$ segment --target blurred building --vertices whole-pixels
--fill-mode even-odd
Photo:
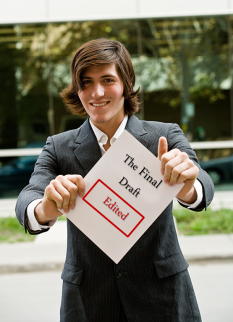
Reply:
[[[137,117],[144,119],[178,123],[190,141],[210,141],[229,140],[229,144],[222,148],[203,150],[197,151],[199,157],[205,161],[213,158],[226,157],[232,154],[233,120],[233,92],[232,83],[233,51],[233,0],[208,0],[202,1],[180,0],[172,1],[132,0],[111,2],[104,0],[68,0],[64,1],[56,0],[0,0],[0,198],[1,196],[1,175],[7,165],[9,179],[9,163],[18,163],[12,157],[21,157],[24,153],[12,151],[24,147],[33,148],[44,144],[47,136],[77,127],[82,123],[83,119],[70,115],[65,109],[58,92],[71,81],[70,64],[74,52],[85,41],[100,37],[107,37],[121,41],[127,48],[131,54],[137,77],[136,87],[141,86],[142,109]],[[18,190],[2,184],[3,196],[16,195]],[[231,177],[228,182],[233,182]]]

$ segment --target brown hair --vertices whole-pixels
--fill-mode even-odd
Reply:
[[[118,41],[114,41],[104,38],[93,40],[83,44],[76,52],[74,55],[71,66],[72,80],[71,84],[66,88],[61,91],[60,95],[67,108],[72,114],[81,115],[83,116],[87,114],[79,98],[78,93],[83,88],[82,81],[82,75],[87,68],[94,65],[102,65],[115,63],[119,76],[123,82],[124,90],[123,95],[125,99],[124,106],[125,114],[132,115],[139,110],[139,101],[137,95],[140,89],[139,87],[135,92],[133,89],[135,82],[135,74],[131,60],[130,55],[125,47]]]

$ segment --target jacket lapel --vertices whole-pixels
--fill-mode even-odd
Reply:
[[[146,135],[147,133],[142,126],[141,122],[139,121],[137,117],[133,116],[129,117],[129,118],[125,129],[131,134],[142,144],[147,148],[148,146],[148,142],[146,139]]]
[[[78,136],[75,142],[76,143],[76,147],[74,151],[74,153],[78,160],[86,175],[90,170],[96,164],[101,157],[101,154],[100,149],[98,143],[89,123],[89,119],[87,119],[83,124],[80,129],[79,135]]]

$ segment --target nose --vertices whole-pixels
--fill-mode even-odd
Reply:
[[[92,93],[92,97],[96,99],[99,98],[103,97],[104,95],[104,87],[99,83],[95,83],[97,84],[94,84]]]

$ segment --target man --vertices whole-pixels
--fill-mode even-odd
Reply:
[[[24,188],[19,196],[16,208],[17,217],[26,230],[35,235],[48,230],[62,214],[58,209],[63,209],[65,213],[74,208],[77,195],[84,197],[85,187],[83,178],[122,133],[124,129],[128,131],[161,160],[161,171],[164,177],[164,182],[170,185],[183,182],[184,186],[176,197],[182,205],[200,211],[209,205],[213,197],[213,185],[210,178],[200,167],[195,154],[177,125],[154,122],[139,121],[133,114],[138,110],[139,104],[137,98],[138,90],[134,92],[135,76],[129,54],[121,43],[104,39],[97,39],[82,45],[75,54],[72,63],[72,83],[68,88],[62,91],[61,95],[67,107],[72,113],[81,115],[88,114],[89,118],[80,128],[50,137],[37,162],[28,186]],[[70,322],[109,321],[146,322],[153,321],[172,322],[202,321],[200,315],[191,282],[187,270],[188,266],[180,250],[173,221],[171,203],[117,265],[68,220],[67,224],[68,234],[66,262],[62,273],[63,287],[61,310],[61,321]]]

